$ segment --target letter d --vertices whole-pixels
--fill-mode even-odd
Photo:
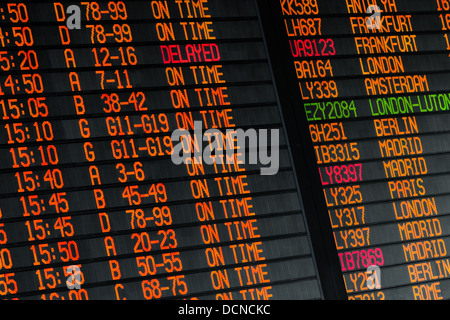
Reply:
[[[229,314],[231,309],[230,308],[228,305],[223,305],[222,312],[222,314],[225,314],[223,315],[227,314],[227,315]]]

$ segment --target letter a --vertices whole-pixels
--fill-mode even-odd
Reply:
[[[81,10],[79,6],[75,5],[72,5],[67,8],[66,12],[67,14],[71,14],[67,19],[66,24],[67,28],[71,30],[76,29],[81,29]]]

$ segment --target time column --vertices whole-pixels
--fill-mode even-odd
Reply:
[[[39,71],[39,61],[32,29],[27,25],[29,21],[29,11],[25,3],[9,3],[1,6],[0,12],[3,23],[0,29],[0,67],[2,71],[0,78],[0,104],[3,135],[0,139],[0,144],[9,151],[9,157],[11,165],[10,193],[16,194],[19,211],[2,213],[5,222],[2,227],[7,227],[10,218],[23,221],[23,232],[16,233],[24,236],[16,236],[15,242],[28,243],[30,265],[25,266],[33,269],[35,290],[52,290],[63,281],[59,278],[66,273],[66,266],[62,270],[52,269],[50,264],[64,262],[72,265],[79,255],[67,255],[67,241],[45,243],[51,238],[66,238],[75,235],[70,216],[66,216],[69,211],[69,204],[66,198],[66,193],[62,191],[64,184],[63,172],[56,167],[59,163],[58,151],[53,142],[55,137],[52,122],[48,121],[49,111],[42,75]],[[17,294],[20,289],[19,277],[14,273],[7,273],[0,278],[5,283],[0,283],[0,295],[4,296]],[[9,249],[8,262],[2,265],[5,269],[9,267],[13,270],[14,250],[21,252],[19,260],[23,260],[23,245]],[[3,229],[2,245],[11,245],[7,240],[7,232]],[[45,216],[52,213],[52,219]],[[31,288],[28,283],[26,291]]]
[[[24,71],[32,70],[32,68],[37,68],[36,55],[33,50],[28,50],[33,44],[31,30],[22,24],[29,22],[27,7],[23,4],[8,3],[0,5],[0,18],[2,23],[0,29],[0,67],[1,71],[0,94],[1,118],[2,122],[3,136],[1,144],[3,145],[7,144],[13,146],[10,150],[13,163],[13,169],[18,169],[22,166],[17,162],[16,153],[24,151],[24,147],[20,147],[15,148],[15,144],[25,143],[29,134],[24,131],[23,124],[19,122],[26,116],[27,110],[24,102],[20,102],[15,96],[20,89],[19,80],[30,80],[24,75],[13,78],[9,73],[17,70]],[[10,248],[7,247],[8,243],[8,236],[6,230],[8,223],[3,221],[8,218],[9,212],[4,213],[0,207],[0,244],[2,247],[0,251],[0,296],[4,297],[18,293],[18,287],[16,279],[16,275],[13,271],[14,265]],[[23,167],[32,165],[29,158],[23,161]],[[15,191],[13,188],[10,192],[23,192],[23,188],[20,184]],[[26,106],[33,102],[26,100]],[[20,177],[20,173],[16,172],[16,177]],[[29,86],[26,90],[33,90]],[[16,50],[17,47],[22,50]]]

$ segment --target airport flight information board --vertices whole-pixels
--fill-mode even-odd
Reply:
[[[309,136],[310,148],[305,152],[313,152],[321,187],[315,190],[317,201],[324,201],[328,212],[317,213],[327,215],[349,299],[383,300],[388,299],[446,299],[450,298],[449,221],[450,136],[449,132],[450,84],[450,2],[445,0],[410,1],[396,0],[367,1],[357,0],[328,1],[314,0],[297,1],[279,0],[260,4],[276,12],[274,36],[266,27],[269,48],[275,45],[282,47],[285,52],[279,55],[272,49],[271,61],[285,70],[285,74],[278,73],[280,80],[278,87],[290,96],[286,101],[286,112],[294,117],[301,140]]]
[[[132,1],[11,1],[0,4],[0,295],[2,299],[65,300],[198,300],[348,299],[356,300],[421,299],[449,299],[450,291],[450,0],[136,0]],[[244,146],[238,138],[244,130],[247,134]],[[264,173],[272,164],[276,172]]]
[[[2,2],[0,6],[0,110],[1,114],[0,217],[0,296],[6,299],[79,300],[96,299],[221,299],[246,300],[269,299],[319,299],[323,297],[307,232],[298,190],[282,128],[282,122],[254,1],[201,0],[197,1],[128,1],[62,2],[50,1]],[[279,129],[279,169],[277,175],[260,175],[260,165],[233,161],[209,165],[192,160],[178,165],[170,158],[175,145],[171,134],[180,128],[194,132],[198,120],[205,129],[220,129],[218,140],[230,140],[227,129]],[[183,149],[199,149],[202,142],[194,138],[183,145]],[[77,10],[81,18],[80,29],[76,25]]]

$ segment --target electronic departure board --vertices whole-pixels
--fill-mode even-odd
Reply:
[[[450,126],[449,122],[450,94],[450,41],[450,2],[446,0],[411,1],[395,0],[368,1],[356,0],[331,1],[313,0],[297,1],[282,0],[278,1],[259,1],[267,23],[265,31],[284,111],[289,117],[290,139],[304,145],[293,149],[298,155],[315,159],[315,170],[310,166],[311,178],[319,181],[320,187],[313,190],[315,200],[327,209],[316,214],[326,217],[334,239],[333,244],[338,257],[348,297],[353,300],[424,299],[440,300],[450,298],[449,221]]]
[[[2,300],[312,300],[335,299],[366,300],[449,300],[450,296],[450,0],[129,0],[125,1],[7,1],[0,4],[0,284]]]
[[[323,299],[323,294],[288,149],[255,3],[247,0],[117,1],[75,2],[53,1],[3,2],[0,6],[0,96],[1,111],[0,296],[5,299],[78,300],[113,299],[141,300],[176,299],[260,300],[277,299]],[[277,174],[261,174],[262,164],[241,160],[206,163],[193,156],[180,163],[173,162],[173,152],[180,143],[184,152],[207,149],[213,140],[226,141],[222,148],[234,148],[232,130],[249,128],[256,130],[279,130],[278,140],[267,138],[279,151]],[[172,135],[178,130],[190,133],[214,128],[213,137],[196,136],[176,141]],[[254,154],[258,151],[249,145],[241,153]],[[77,26],[77,13],[81,23]]]

